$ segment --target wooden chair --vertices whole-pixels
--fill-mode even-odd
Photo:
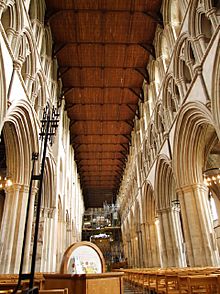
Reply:
[[[188,286],[188,294],[201,293],[203,294],[204,293],[208,294],[219,293],[219,288],[218,277],[214,275],[191,275],[193,276],[188,276],[187,280]]]

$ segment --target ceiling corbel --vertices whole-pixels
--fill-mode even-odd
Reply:
[[[137,110],[133,110],[132,107],[131,108],[129,104],[126,104],[126,105],[138,118],[139,120],[140,118],[139,107]]]
[[[118,160],[123,163],[124,167],[126,165],[126,161],[125,158],[122,158],[118,159]]]
[[[74,91],[74,87],[69,87],[71,88],[67,88],[62,92],[62,96],[68,95],[73,89]]]
[[[76,120],[71,120],[70,123],[70,128],[78,121]]]
[[[147,11],[143,11],[143,15],[144,14],[150,17],[155,21],[163,28],[164,28],[162,14],[159,12],[153,13],[155,12]]]
[[[142,87],[141,89],[141,94],[140,92],[141,100],[144,104],[144,91]]]
[[[140,46],[146,51],[155,59],[156,59],[156,55],[154,46],[151,44],[146,43],[142,43],[138,45]]]
[[[124,150],[128,153],[128,148],[124,146],[126,144],[121,143],[120,145],[122,146]],[[127,147],[127,144],[126,145]]]
[[[131,139],[131,135],[127,134],[122,134],[123,138],[124,136],[129,142]]]
[[[71,69],[71,66],[67,67],[66,66],[65,71],[64,69],[61,73],[59,70],[58,78],[60,78]]]
[[[123,122],[127,123],[133,130],[134,125],[133,122],[129,121],[131,120],[126,120]]]
[[[63,43],[59,44],[54,43],[53,46],[52,53],[52,57],[55,58],[58,53],[67,45],[67,43]]]
[[[78,104],[75,103],[70,103],[72,104],[65,105],[65,110],[69,110],[70,109],[76,105]],[[75,122],[76,122],[76,121],[75,120]]]
[[[135,69],[138,73],[142,75],[149,85],[149,76],[148,72],[146,68],[135,68]],[[143,103],[143,100],[140,94],[139,93],[139,98]]]
[[[49,24],[50,21],[57,16],[58,16],[64,12],[69,11],[71,10],[69,9],[64,9],[58,10],[52,9],[50,10],[46,10],[45,17],[45,23],[48,24]]]
[[[136,114],[136,110],[135,110],[128,104],[126,104],[127,107],[135,114]]]
[[[128,88],[134,95],[140,99],[140,92],[139,91],[135,91],[137,90],[133,88]]]
[[[123,157],[127,156],[127,150],[125,153],[125,151],[121,151],[119,152]]]

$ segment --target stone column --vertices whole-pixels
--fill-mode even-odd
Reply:
[[[154,222],[149,222],[145,224],[146,232],[146,239],[147,257],[147,267],[153,267],[158,266],[160,265],[159,260],[158,244],[157,240],[156,227]]]
[[[38,240],[41,242],[42,242],[41,259],[41,272],[45,272],[47,267],[48,262],[47,257],[48,257],[47,253],[49,248],[48,246],[49,240],[49,218],[48,216],[49,212],[49,208],[44,208],[44,212],[42,216],[43,229],[42,240]]]
[[[136,266],[136,262],[135,249],[135,243],[134,236],[132,236],[131,239],[131,266],[134,267]]]
[[[137,251],[138,259],[138,267],[143,267],[144,265],[144,256],[143,252],[144,252],[143,246],[144,247],[142,234],[141,227],[142,226],[139,226],[139,230],[137,231],[137,235],[138,241],[137,239],[138,245],[138,253]]]
[[[53,223],[54,209],[52,208],[50,208],[48,212],[48,234],[47,251],[46,253],[47,257],[47,262],[46,266],[45,271],[50,272],[54,271],[53,270],[52,268],[52,264],[51,260],[52,260],[54,256],[53,251]]]
[[[9,273],[11,261],[13,245],[14,239],[15,229],[17,218],[17,214],[18,202],[20,187],[22,187],[18,184],[15,184],[5,189],[6,194],[5,198],[5,202],[1,230],[1,237],[0,235],[1,240],[0,245],[1,243],[0,261],[1,259],[0,272],[3,273]]]
[[[27,272],[30,271],[31,263],[31,255],[32,249],[31,245],[34,245],[31,243],[32,235],[33,222],[34,214],[34,208],[35,196],[38,190],[38,188],[36,187],[32,187],[32,190],[30,200],[30,204],[28,216],[27,234],[26,237],[26,245],[24,259],[23,268],[23,272]]]
[[[51,271],[55,272],[56,271],[57,257],[57,240],[58,222],[58,209],[54,207],[52,213],[52,220],[51,241],[51,252],[49,253],[51,257],[51,262],[50,260],[51,267]]]
[[[17,221],[16,221],[14,237],[12,255],[10,265],[10,272],[13,273],[18,273],[20,268],[21,255],[23,243],[24,230],[26,217],[26,213],[27,207],[28,197],[29,187],[27,186],[21,186],[19,194],[18,204],[17,213]]]
[[[145,223],[142,223],[141,225],[142,241],[143,257],[143,267],[147,267],[147,255],[146,240],[146,234],[145,227]]]
[[[158,211],[159,220],[160,234],[161,246],[160,250],[161,252],[162,266],[165,267],[175,266],[177,267],[181,266],[185,266],[184,259],[182,252],[183,244],[183,238],[182,238],[180,222],[176,219],[179,217],[179,211],[174,211],[173,207],[172,207]]]
[[[206,188],[202,185],[196,184],[182,187],[178,192],[181,206],[181,211],[183,222],[184,234],[186,242],[186,246],[188,261],[190,266],[219,266],[219,255],[216,241],[214,237],[214,230],[212,226],[211,214],[208,202],[208,197]]]
[[[175,251],[175,263],[177,267],[185,267],[187,266],[185,250],[183,234],[180,217],[180,206],[178,203],[174,203],[172,207],[171,208],[171,222],[173,234],[173,240]]]
[[[169,223],[168,223],[167,219],[166,210],[159,210],[161,211],[157,211],[158,216],[159,228],[160,248],[159,247],[161,259],[162,264],[160,265],[163,267],[174,266],[173,258],[172,243],[170,239]],[[168,255],[169,253],[170,255],[170,256]]]
[[[43,266],[44,262],[43,258],[44,258],[43,254],[45,231],[45,216],[47,212],[47,209],[43,208],[41,208],[40,218],[38,230],[37,248],[36,259],[35,271],[38,272],[43,271]],[[34,223],[35,225],[35,222]]]
[[[128,261],[128,266],[131,267],[132,265],[132,253],[131,244],[131,240],[128,240],[127,244],[128,242],[127,248],[128,246],[128,257],[127,255]]]

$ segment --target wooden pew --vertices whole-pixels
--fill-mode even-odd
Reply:
[[[95,274],[72,275],[68,274],[44,274],[45,281],[44,284],[44,290],[57,289],[63,289],[68,288],[68,294],[103,294],[107,293],[118,294],[123,294],[123,278],[124,272],[107,272],[109,273]]]

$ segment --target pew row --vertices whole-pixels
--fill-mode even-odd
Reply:
[[[36,276],[36,279],[34,279],[34,285],[39,287],[39,293],[43,294],[102,294],[114,293],[115,294],[123,294],[123,272],[107,272],[109,273],[95,274],[72,275],[68,274],[40,274]],[[12,293],[15,288],[17,284],[18,279],[18,275],[0,275],[0,290],[0,294],[7,294]],[[28,288],[28,281],[22,281],[22,290]]]
[[[171,294],[202,294],[206,293],[209,294],[213,294],[220,293],[220,269],[215,267],[202,267],[200,268],[169,268],[165,269],[159,268],[143,269],[125,269],[123,270],[125,274],[124,279],[132,286],[134,290],[140,291],[143,293]]]

